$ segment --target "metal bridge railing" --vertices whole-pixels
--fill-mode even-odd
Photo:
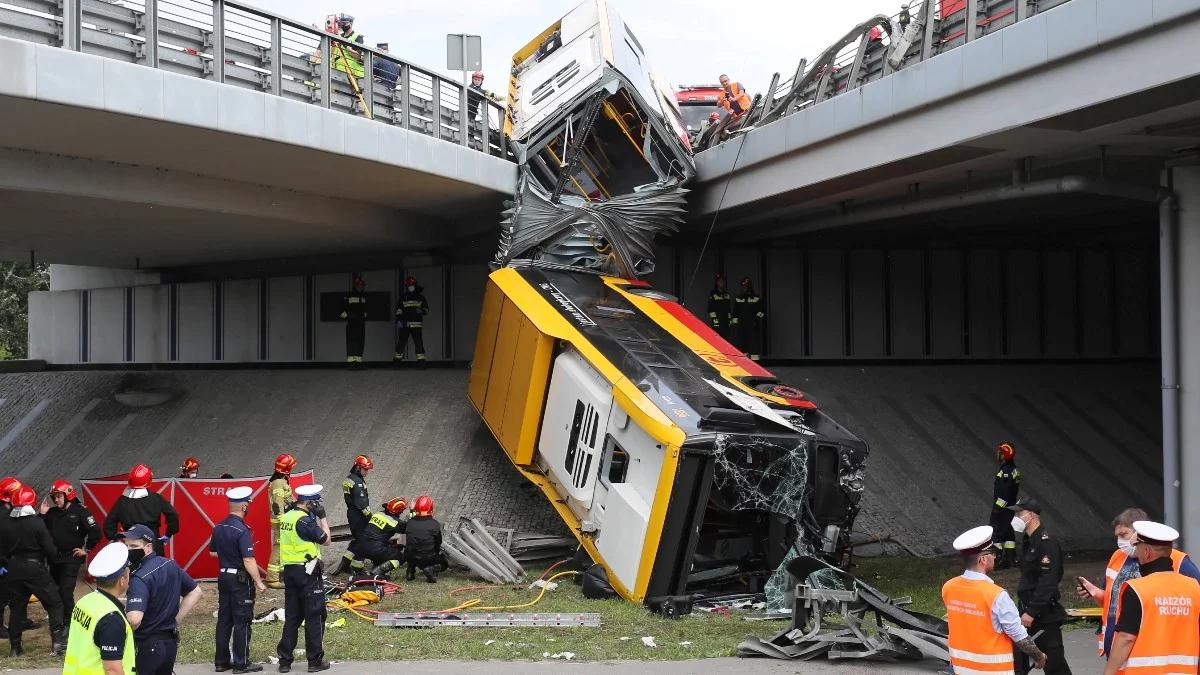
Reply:
[[[503,105],[469,91],[460,83],[367,46],[350,43],[324,30],[231,0],[0,0],[0,36],[51,45],[258,91],[375,120],[468,147],[498,157],[510,156],[502,130],[504,111]],[[363,96],[361,104],[344,71],[329,66],[336,45],[353,48],[361,55],[366,76],[359,81]]]

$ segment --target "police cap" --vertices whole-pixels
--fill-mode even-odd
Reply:
[[[303,501],[314,501],[320,499],[323,486],[318,484],[314,484],[310,485],[305,485],[297,487],[295,490],[298,500]]]
[[[157,538],[154,532],[147,526],[143,524],[137,524],[119,534],[124,540],[141,540],[147,542],[153,543]]]
[[[229,489],[224,493],[230,503],[242,503],[250,501],[253,490],[248,486],[240,486]]]
[[[101,582],[108,582],[118,577],[127,567],[129,556],[128,549],[123,543],[114,542],[108,544],[99,551],[87,568],[88,573]]]

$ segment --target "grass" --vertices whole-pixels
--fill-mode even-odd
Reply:
[[[325,640],[327,658],[338,661],[469,660],[542,660],[548,655],[572,652],[575,660],[675,660],[733,656],[736,645],[748,634],[770,637],[788,625],[783,621],[751,622],[698,612],[678,620],[664,619],[623,600],[587,600],[569,578],[561,578],[559,588],[548,592],[534,607],[512,610],[526,612],[601,613],[601,628],[446,628],[412,629],[380,628],[345,611],[330,611],[328,624],[345,617],[345,626],[327,629]],[[944,616],[939,590],[946,579],[960,572],[956,559],[875,558],[857,560],[854,574],[892,597],[908,595],[913,598],[912,610]],[[479,583],[452,571],[434,585],[418,581],[403,584],[403,592],[387,597],[372,610],[413,612],[447,609],[475,596],[481,599],[483,606],[516,605],[531,601],[537,594],[523,587],[494,587],[450,595],[452,589]],[[216,585],[205,583],[202,604],[184,621],[178,661],[212,663]],[[43,628],[25,634],[26,656],[5,661],[6,668],[54,667],[62,663],[47,654],[47,631]],[[1094,574],[1102,569],[1104,560],[1096,556],[1077,556],[1068,563],[1063,586],[1063,603],[1074,607],[1074,574]],[[251,657],[259,662],[274,654],[282,623],[254,624]],[[282,605],[282,590],[270,590],[258,597],[257,614]],[[1017,575],[1014,570],[997,572],[997,582],[1015,592]],[[642,644],[641,637],[652,636],[658,646],[650,649]],[[31,615],[44,622],[40,607],[31,607]],[[534,578],[543,570],[531,570]]]

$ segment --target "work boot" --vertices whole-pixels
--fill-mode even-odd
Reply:
[[[51,651],[54,656],[62,656],[65,654],[67,646],[67,639],[64,630],[60,630],[52,633],[52,644]]]
[[[407,581],[413,581],[415,578],[415,569],[411,567],[407,570],[405,577]]]
[[[286,673],[290,672],[291,668],[291,662],[280,661],[278,665],[278,672],[282,673]]]
[[[249,664],[243,667],[235,668],[231,671],[236,675],[240,675],[244,673],[256,672],[260,672],[263,670],[263,666],[259,664]]]
[[[385,577],[393,570],[398,569],[399,565],[398,562],[393,560],[394,561],[387,561],[377,566],[371,570],[371,576],[376,577]]]
[[[334,572],[335,575],[348,574],[352,573],[352,559],[344,555],[340,560],[338,568]]]
[[[10,642],[10,657],[19,657],[23,655],[22,643],[18,642]]]
[[[329,661],[324,661],[324,660],[319,663],[315,664],[309,664],[308,669],[309,673],[324,671],[330,669],[331,665]]]
[[[437,583],[437,578],[431,569],[432,568],[423,568],[422,571],[426,579],[427,583]]]
[[[8,640],[9,636],[8,629],[6,625],[0,624],[0,639]]]
[[[40,628],[41,624],[29,619],[25,619],[24,626],[23,630],[32,630]]]

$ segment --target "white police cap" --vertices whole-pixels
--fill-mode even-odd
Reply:
[[[953,543],[953,547],[963,556],[967,556],[979,554],[991,547],[993,543],[993,530],[991,526],[983,525],[971,529],[958,536]]]
[[[324,486],[318,484],[298,486],[295,490],[298,500],[316,500],[320,499],[320,494]]]
[[[240,486],[229,489],[224,494],[231,503],[241,503],[250,501],[251,496],[253,492],[252,488],[248,486]]]
[[[96,555],[87,568],[88,573],[100,581],[107,581],[117,577],[127,567],[129,556],[129,548],[122,542],[112,542],[103,547]]]
[[[1177,530],[1164,524],[1152,521],[1134,521],[1133,528],[1137,534],[1139,542],[1159,546],[1170,546],[1181,536]]]

